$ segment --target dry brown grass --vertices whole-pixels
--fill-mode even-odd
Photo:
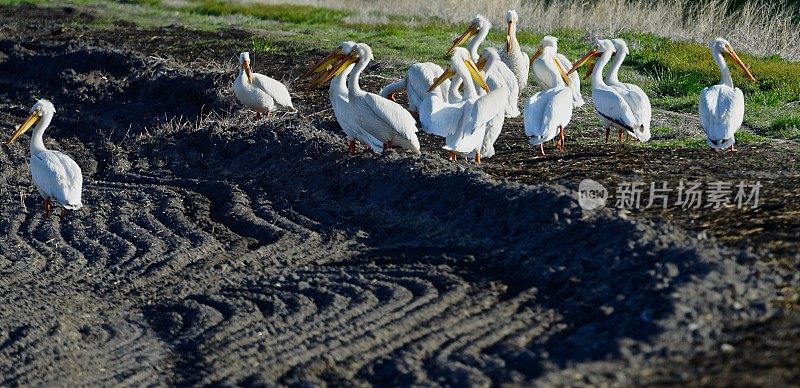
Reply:
[[[592,2],[584,0],[551,1],[549,5],[543,0],[515,0],[507,1],[485,0],[449,0],[429,1],[396,0],[389,2],[370,0],[255,0],[247,3],[287,3],[319,6],[358,12],[362,15],[359,19],[380,21],[381,15],[389,14],[425,18],[433,16],[452,22],[464,22],[479,12],[499,24],[508,9],[516,9],[520,16],[520,27],[535,33],[543,34],[562,28],[586,29],[590,37],[610,37],[625,31],[651,33],[679,40],[691,40],[704,44],[718,36],[724,37],[732,42],[735,47],[759,55],[778,55],[791,60],[800,60],[800,25],[794,19],[795,11],[781,0],[772,2],[751,2],[730,15],[726,11],[731,0],[711,0],[699,5],[697,0],[674,0],[654,2],[647,0],[608,0]]]

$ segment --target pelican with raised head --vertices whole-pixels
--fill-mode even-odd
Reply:
[[[507,31],[505,49],[502,55],[503,62],[512,70],[516,77],[518,82],[518,89],[520,93],[527,85],[529,76],[530,59],[527,53],[523,52],[517,39],[517,30],[519,17],[515,10],[509,10],[506,15]]]
[[[413,115],[417,113],[424,97],[427,93],[427,90],[437,77],[441,76],[444,71],[442,67],[437,64],[430,62],[414,63],[409,68],[405,77],[386,86],[378,94],[395,102],[395,94],[405,90],[408,97],[408,109]],[[445,96],[449,87],[449,81],[438,86]]]
[[[252,72],[250,62],[250,57],[249,52],[242,52],[239,57],[239,72],[233,84],[234,93],[238,100],[248,108],[256,112],[256,119],[260,119],[260,115],[263,113],[268,116],[274,111],[279,110],[283,110],[289,112],[297,112],[294,107],[288,90],[285,85],[278,81],[262,74]]]
[[[571,68],[567,75],[572,73],[592,59],[599,57],[595,65],[591,68],[592,98],[598,116],[605,129],[605,137],[607,143],[611,128],[618,129],[618,141],[622,142],[624,132],[626,132],[638,140],[644,142],[648,141],[650,137],[650,129],[637,119],[631,105],[617,88],[607,85],[603,78],[603,69],[608,64],[615,52],[615,47],[611,41],[603,39],[596,42],[592,49]]]
[[[64,153],[46,149],[43,140],[43,134],[49,125],[55,112],[55,108],[50,101],[43,99],[33,105],[29,117],[20,125],[12,136],[4,143],[8,146],[34,125],[30,145],[30,169],[33,181],[39,192],[44,199],[44,218],[48,217],[54,205],[62,206],[61,218],[65,216],[69,210],[78,210],[83,206],[81,201],[82,187],[82,173],[80,168],[74,160]]]
[[[475,87],[475,83],[485,90],[489,88],[466,49],[458,47],[453,49],[451,64],[441,77],[436,80],[429,90],[433,90],[448,78],[456,74],[459,78],[451,83],[451,90],[459,87],[463,82],[464,90],[463,98],[459,102],[453,103],[448,103],[437,97],[439,93],[429,93],[420,109],[420,117],[424,129],[428,132],[446,138],[446,144],[443,148],[448,151],[449,160],[455,160],[457,154],[469,155],[474,153],[476,163],[481,164],[481,150],[487,126],[491,121],[504,116],[504,109],[503,102],[506,98],[507,90],[500,88],[490,91],[483,95],[479,95]]]
[[[734,87],[730,70],[725,59],[731,59],[742,71],[749,80],[756,82],[755,78],[749,69],[738,56],[728,41],[722,38],[716,38],[710,44],[712,56],[720,71],[721,75],[720,83],[703,89],[699,99],[699,115],[701,124],[707,135],[707,144],[713,149],[735,151],[735,133],[741,126],[743,122],[745,106],[743,93],[739,88]]]
[[[571,69],[573,65],[571,61],[564,55],[557,52],[558,48],[557,42],[557,38],[548,35],[543,38],[537,50],[534,54],[531,60],[533,69],[537,82],[542,89],[546,90],[564,85],[561,76],[552,72],[552,61],[547,58],[553,57],[557,58],[564,69]],[[585,104],[580,91],[580,76],[577,73],[569,75],[570,82],[570,86],[573,96],[573,107],[579,107]]]

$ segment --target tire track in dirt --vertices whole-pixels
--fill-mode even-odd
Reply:
[[[564,187],[534,187],[490,180],[475,168],[449,163],[432,154],[416,158],[392,152],[382,157],[361,155],[346,159],[344,140],[328,120],[311,115],[318,109],[309,102],[324,92],[302,96],[301,114],[254,124],[245,111],[215,116],[235,106],[228,90],[230,73],[198,72],[137,55],[103,48],[40,43],[24,45],[1,39],[0,96],[10,101],[29,101],[31,95],[52,95],[58,110],[47,144],[70,154],[84,166],[86,211],[63,220],[41,218],[39,197],[29,185],[26,147],[18,145],[0,154],[0,199],[4,214],[0,222],[0,292],[9,302],[0,306],[0,370],[3,384],[238,384],[398,384],[443,385],[551,382],[568,385],[576,370],[614,371],[624,369],[623,378],[636,379],[638,358],[656,364],[666,354],[689,355],[717,344],[706,339],[723,330],[719,316],[751,321],[770,313],[761,302],[775,284],[753,275],[763,268],[709,242],[700,242],[669,226],[624,219],[608,211],[584,215]],[[27,108],[0,102],[2,128],[11,127]],[[77,62],[81,57],[97,61],[90,68]],[[119,69],[104,75],[107,65]]]

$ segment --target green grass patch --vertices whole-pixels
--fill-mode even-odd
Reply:
[[[783,116],[774,119],[769,127],[762,131],[765,136],[785,139],[800,140],[800,112],[798,114]]]
[[[204,0],[190,2],[189,11],[205,15],[223,16],[235,14],[247,15],[261,19],[299,25],[338,25],[349,13],[343,11],[309,6],[281,4],[272,5],[258,4],[246,4],[234,2]]]
[[[273,47],[267,39],[256,38],[252,40],[251,51],[254,53],[267,53],[275,51],[277,48]]]

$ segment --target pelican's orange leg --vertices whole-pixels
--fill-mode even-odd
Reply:
[[[543,146],[543,143],[540,143],[540,151],[542,156],[546,156]]]
[[[52,210],[52,203],[50,199],[51,198],[45,198],[44,201],[44,218],[50,217],[49,216]]]

